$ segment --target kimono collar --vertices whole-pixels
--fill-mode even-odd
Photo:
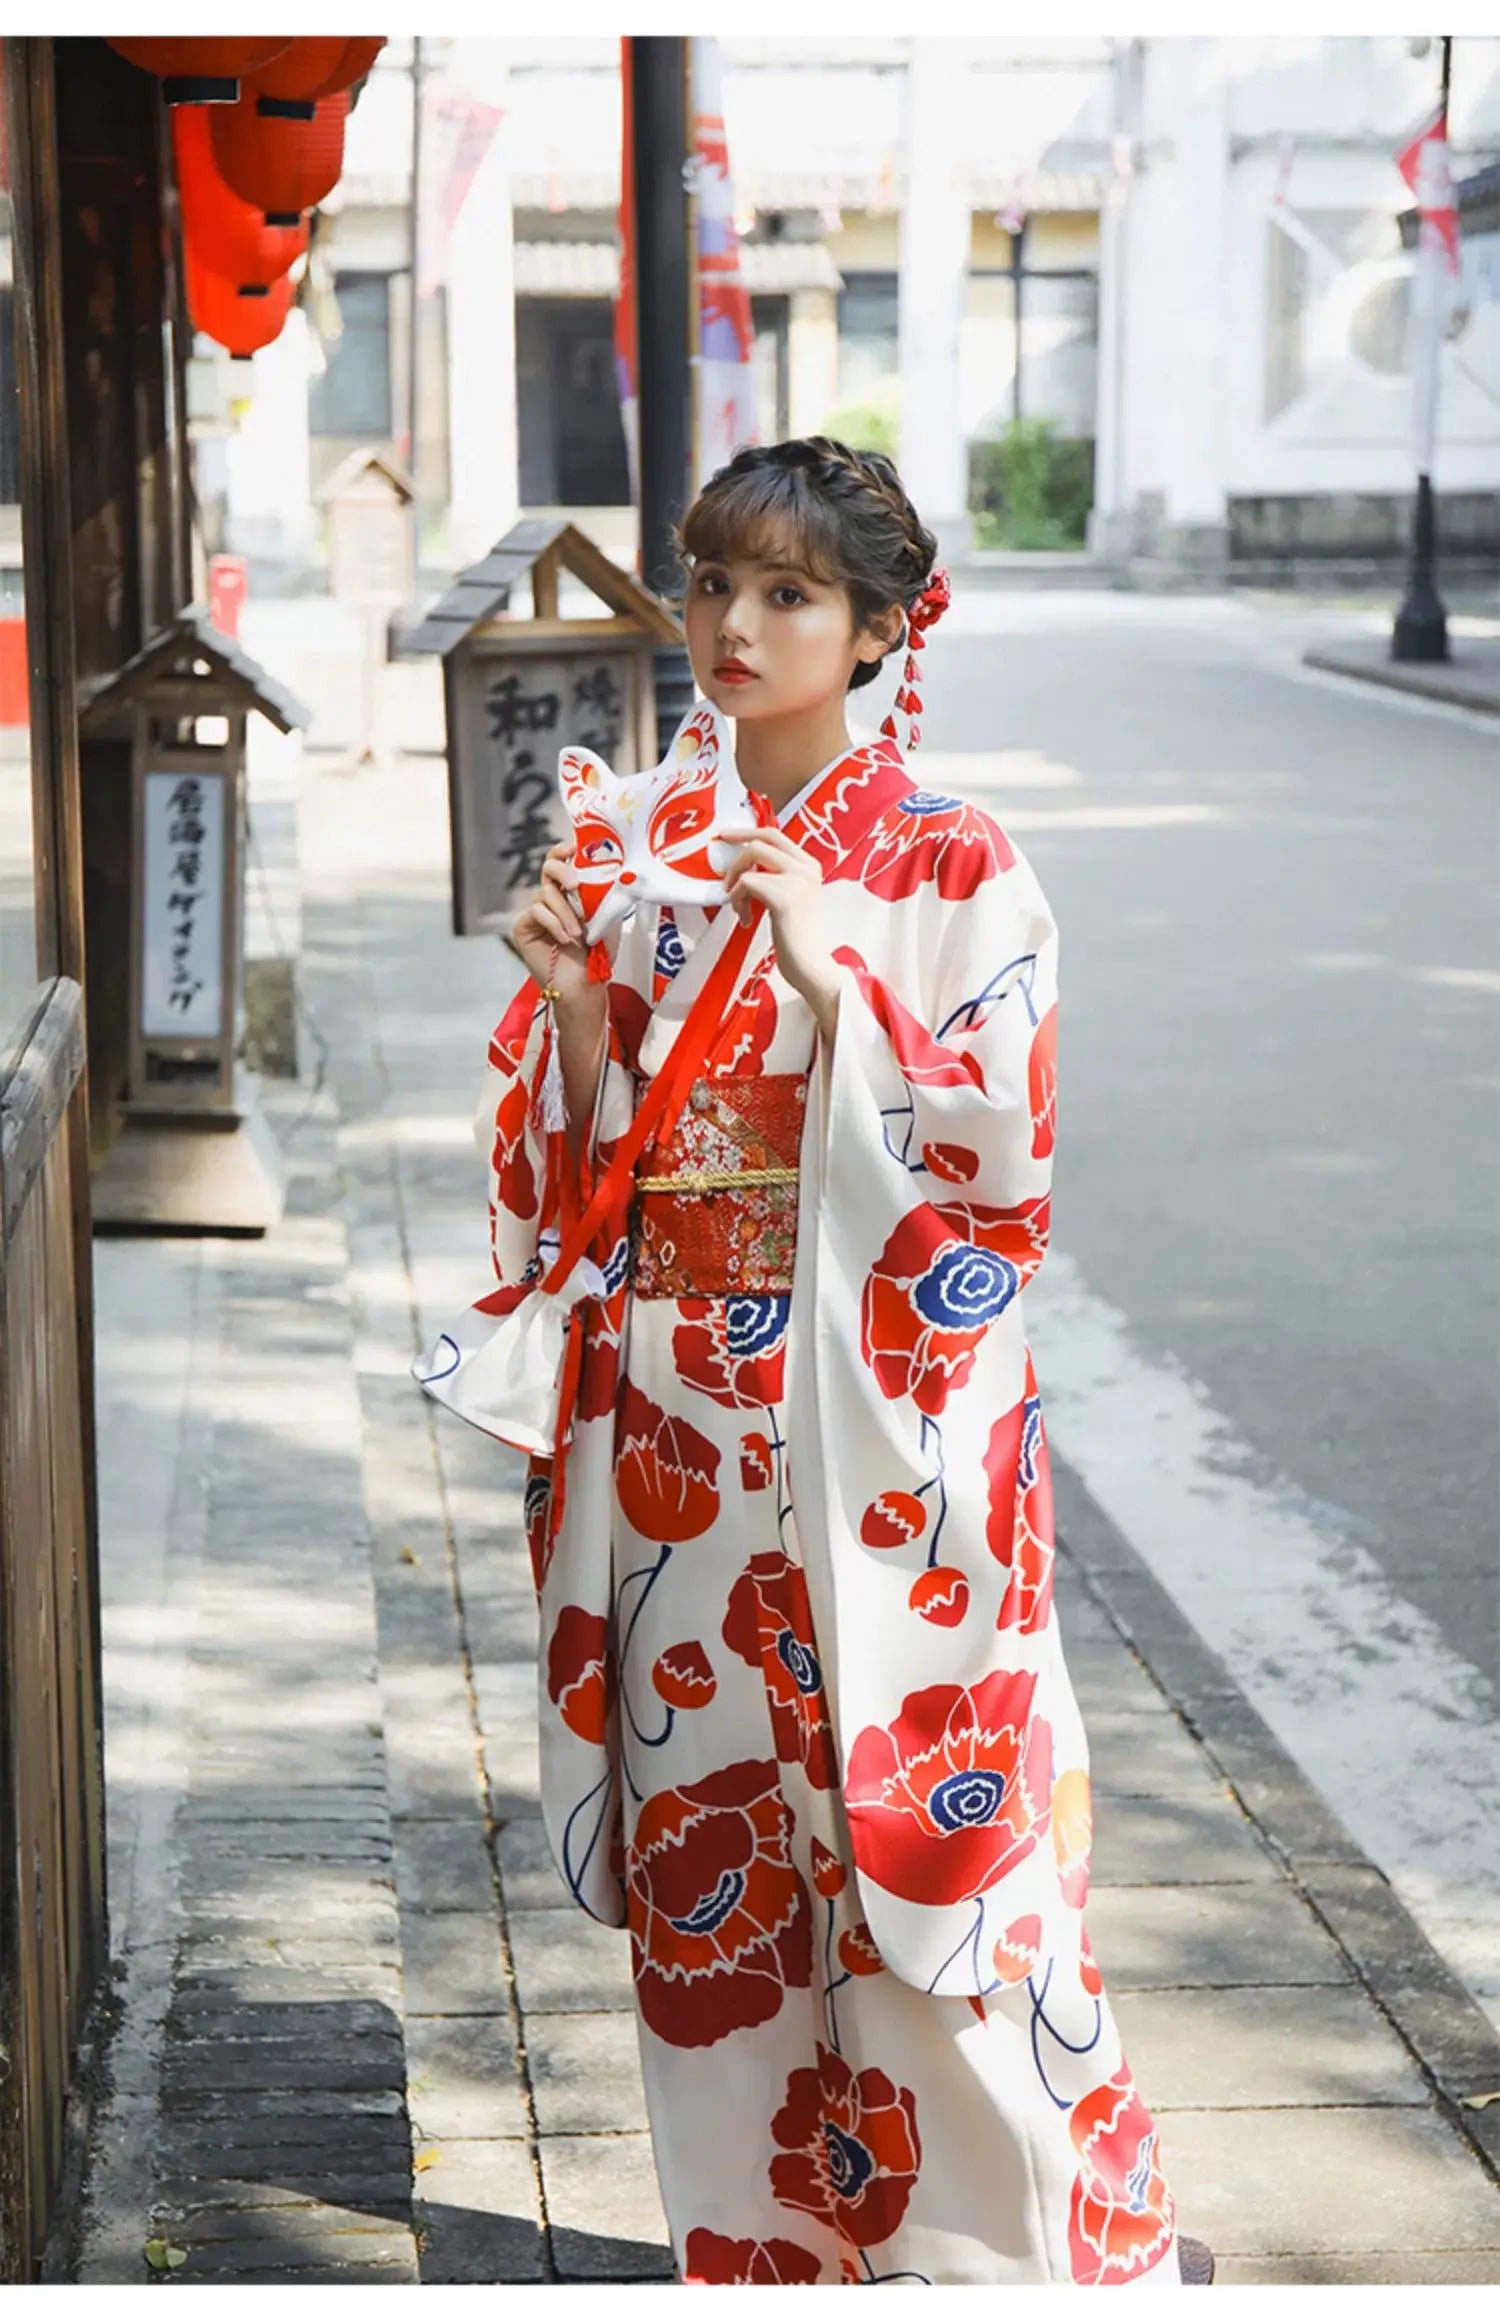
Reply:
[[[853,749],[831,762],[797,798],[792,813],[782,826],[788,836],[817,858],[825,876],[858,846],[890,808],[917,788],[902,762],[898,744],[890,738],[880,738]]]

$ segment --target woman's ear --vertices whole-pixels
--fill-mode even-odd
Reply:
[[[866,663],[877,663],[899,646],[905,630],[905,616],[899,605],[892,605],[858,633],[857,660]]]

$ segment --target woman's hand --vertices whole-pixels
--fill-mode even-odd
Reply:
[[[822,873],[816,861],[781,829],[773,826],[726,830],[720,836],[739,847],[725,875],[731,904],[742,920],[757,900],[769,911],[777,963],[784,978],[808,1002],[823,1038],[832,1043],[843,974],[834,958],[822,925]]]
[[[588,982],[588,951],[581,922],[568,894],[577,881],[571,862],[572,840],[552,845],[544,863],[539,887],[513,926],[511,940],[528,971],[543,988],[556,990],[559,1002],[572,1003],[578,993],[602,987]]]

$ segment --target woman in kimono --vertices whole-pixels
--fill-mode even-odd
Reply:
[[[1031,867],[987,813],[913,781],[890,718],[879,740],[852,742],[845,701],[947,604],[933,548],[889,461],[818,437],[742,452],[709,483],[684,520],[687,643],[697,687],[735,726],[735,764],[763,819],[735,834],[728,900],[713,909],[641,904],[600,961],[584,944],[570,845],[554,849],[514,940],[531,978],[493,1038],[492,1227],[498,1291],[478,1307],[502,1322],[525,1301],[695,1013],[691,1092],[675,1129],[641,1155],[630,1197],[592,1244],[597,1290],[578,1299],[554,1449],[531,1465],[526,1505],[542,1611],[543,1804],[558,1866],[586,1910],[630,1932],[646,2093],[664,2206],[684,2279],[717,2283],[1165,2283],[1210,2280],[1208,2247],[1179,2240],[1153,2122],[1134,2085],[1083,1922],[1091,1832],[1087,1742],[1058,1637],[1048,1456],[1021,1297],[1045,1250],[1054,1123],[1057,930]],[[896,702],[916,735],[915,651]]]

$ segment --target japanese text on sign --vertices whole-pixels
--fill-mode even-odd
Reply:
[[[212,1038],[221,1034],[223,1009],[222,948],[222,896],[225,786],[220,775],[153,771],[144,778],[144,869],[141,1028],[145,1037]]]
[[[622,669],[611,663],[582,665],[540,661],[494,672],[484,689],[485,726],[491,750],[497,808],[494,851],[500,890],[507,894],[536,884],[549,847],[568,832],[557,785],[557,752],[565,744],[586,745],[614,764],[625,726],[627,695]]]

